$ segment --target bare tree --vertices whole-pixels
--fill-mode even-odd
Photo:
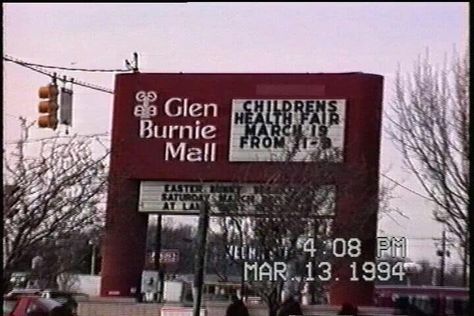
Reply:
[[[313,199],[313,201],[309,201],[315,193],[301,187],[292,187],[286,183],[284,187],[286,193],[275,194],[270,192],[261,194],[262,200],[258,205],[259,211],[266,216],[257,216],[247,217],[243,214],[234,213],[229,209],[225,217],[221,219],[220,227],[223,233],[224,247],[229,256],[241,268],[242,290],[248,287],[262,298],[269,308],[269,315],[275,315],[281,303],[282,291],[292,294],[300,293],[303,282],[288,282],[282,278],[268,278],[259,276],[258,272],[245,280],[244,261],[249,263],[256,262],[259,267],[265,263],[283,262],[288,265],[288,274],[284,275],[286,279],[296,277],[300,263],[307,261],[308,257],[302,258],[301,240],[302,236],[313,236],[312,229],[320,222],[332,219],[332,214],[324,218],[316,219],[317,210],[310,206],[312,202],[317,203],[322,208],[324,204],[320,201],[326,197],[326,203],[331,199],[329,188],[320,189],[316,196],[321,200]],[[231,248],[249,249],[254,253],[254,258],[234,258],[231,252]],[[322,231],[316,236],[316,240],[328,238],[328,231]],[[272,185],[273,192],[279,191],[283,186]],[[315,214],[310,214],[312,209]]]
[[[334,223],[336,196],[334,183],[338,183],[340,191],[349,194],[354,183],[351,179],[358,176],[357,171],[348,172],[342,165],[333,163],[334,157],[326,151],[316,158],[317,152],[313,153],[312,162],[307,162],[303,165],[285,161],[278,170],[272,169],[268,171],[268,182],[261,186],[256,198],[249,203],[242,196],[245,180],[235,186],[240,187],[233,203],[216,203],[215,206],[222,217],[219,228],[223,235],[223,247],[232,259],[231,247],[253,248],[257,254],[256,258],[241,259],[237,258],[233,261],[240,266],[243,291],[247,286],[264,300],[269,309],[268,316],[275,316],[282,302],[282,292],[292,295],[299,295],[305,283],[304,277],[308,271],[307,263],[312,262],[314,271],[320,262],[331,261],[329,254],[325,254],[324,242],[332,238],[336,228]],[[262,279],[257,275],[244,280],[244,261],[248,263],[255,262],[259,264],[281,262],[285,263],[288,269],[285,278]],[[349,236],[354,236],[358,230],[366,226],[360,223],[368,220],[367,213],[356,212],[350,221],[337,229],[345,232]],[[309,238],[313,239],[315,252],[310,257],[310,252],[303,251],[303,245]],[[312,290],[321,292],[324,285],[316,278]],[[361,197],[371,203],[375,197]],[[338,269],[338,262],[334,262],[333,268]]]
[[[405,165],[415,175],[419,182],[436,206],[433,214],[436,220],[444,224],[451,233],[455,235],[465,250],[464,261],[464,270],[466,275],[469,253],[468,216],[467,212],[469,184],[469,62],[467,53],[465,57],[455,57],[451,66],[436,67],[432,65],[428,57],[417,61],[412,72],[405,76],[398,72],[395,85],[395,97],[392,103],[392,110],[395,115],[390,118],[391,124],[389,134],[403,156]]]
[[[101,229],[88,230],[88,229],[84,231],[79,231],[63,232],[59,238],[55,238],[49,237],[44,239],[36,245],[33,254],[41,256],[41,264],[35,272],[39,275],[32,275],[37,277],[42,276],[37,280],[33,279],[30,281],[38,281],[39,288],[54,288],[58,287],[65,289],[73,284],[77,278],[74,278],[74,273],[90,273],[91,246],[89,242],[100,238]]]
[[[75,233],[80,232],[102,226],[103,216],[103,205],[107,176],[106,158],[108,157],[108,148],[99,154],[94,154],[91,148],[92,139],[76,136],[62,138],[57,136],[33,142],[39,149],[36,154],[28,154],[27,145],[33,143],[28,134],[32,124],[27,124],[26,119],[21,119],[22,135],[15,148],[5,153],[4,158],[4,188],[6,188],[4,198],[4,232],[3,245],[4,251],[3,274],[4,280],[8,280],[9,274],[16,269],[21,262],[33,255],[42,255],[39,247],[47,240],[63,240]]]

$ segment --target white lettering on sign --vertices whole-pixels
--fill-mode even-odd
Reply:
[[[200,120],[196,119],[193,123],[189,123],[189,118],[207,118],[218,117],[218,106],[214,103],[206,103],[192,102],[188,98],[172,97],[163,102],[163,115],[170,118],[187,118],[186,124],[158,124],[151,119],[158,115],[158,110],[159,106],[150,102],[158,101],[158,94],[154,91],[138,91],[135,97],[136,101],[144,103],[135,105],[133,114],[140,119],[138,136],[142,139],[163,139],[165,142],[161,151],[165,161],[198,162],[211,162],[216,161],[217,153],[217,143],[208,141],[217,138],[217,126],[210,124],[205,124]],[[186,141],[193,140],[192,145]],[[195,140],[203,140],[196,144]]]
[[[215,139],[217,130],[216,126],[210,125],[201,126],[201,122],[198,120],[194,122],[194,125],[161,125],[156,124],[151,120],[141,120],[140,123],[139,134],[140,138],[150,138],[173,139],[188,139],[192,140],[196,139]]]
[[[196,103],[189,104],[187,97],[183,99],[175,97],[168,99],[165,103],[165,114],[170,117],[211,117],[217,117],[217,105],[213,103],[204,104]]]
[[[341,161],[344,142],[344,129],[346,101],[339,99],[269,100],[239,99],[232,102],[232,113],[229,161],[310,161],[326,157],[334,161]]]
[[[165,161],[176,159],[180,161],[197,162],[206,162],[215,161],[216,157],[216,143],[204,143],[202,147],[192,147],[183,142],[178,144],[174,144],[168,141],[165,145]]]

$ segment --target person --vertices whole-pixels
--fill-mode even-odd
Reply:
[[[238,298],[234,293],[231,297],[232,302],[228,307],[226,311],[226,316],[249,316],[249,313],[247,308],[243,302],[243,301]]]
[[[303,315],[301,307],[299,302],[297,298],[293,296],[289,296],[283,303],[278,312],[277,316],[301,315]]]
[[[344,303],[341,308],[341,309],[338,314],[339,315],[350,315],[357,316],[358,314],[358,308],[355,306],[349,303]]]

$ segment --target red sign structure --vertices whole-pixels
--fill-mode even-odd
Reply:
[[[334,159],[334,163],[361,171],[352,194],[336,194],[336,222],[348,222],[354,212],[364,212],[367,205],[360,197],[369,192],[376,197],[378,193],[378,182],[383,76],[359,73],[321,74],[198,74],[134,73],[117,75],[114,102],[110,177],[103,256],[101,294],[117,293],[121,296],[131,296],[130,288],[138,286],[143,267],[148,216],[142,210],[153,209],[153,205],[139,205],[148,202],[143,200],[150,182],[159,182],[158,191],[169,195],[169,200],[156,203],[180,201],[184,204],[175,206],[182,211],[186,209],[185,199],[204,193],[198,190],[213,190],[211,183],[266,183],[268,174],[282,167],[281,155],[290,135],[299,130],[314,137],[301,140],[301,154],[292,163],[305,165],[305,152],[315,148],[335,148],[342,154]],[[332,305],[350,302],[360,305],[372,305],[373,282],[351,282],[344,279],[349,271],[339,271],[340,279],[331,284],[330,297]],[[363,241],[363,259],[374,262],[377,212],[369,212],[358,237]],[[194,184],[209,184],[203,187]]]

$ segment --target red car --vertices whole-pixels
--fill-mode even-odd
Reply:
[[[72,313],[66,308],[56,301],[51,299],[44,298],[36,296],[22,296],[14,300],[15,305],[12,304],[13,300],[6,299],[4,302],[4,308],[6,303],[10,302],[10,308],[12,308],[8,313],[3,315],[12,316],[72,316]]]

